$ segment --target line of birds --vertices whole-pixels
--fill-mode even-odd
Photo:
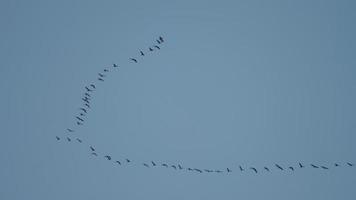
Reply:
[[[97,84],[93,82],[83,88],[85,89],[83,96],[81,97],[82,103],[82,104],[79,108],[79,113],[75,115],[75,124],[78,126],[83,126],[85,122],[85,118],[87,117],[88,113],[91,108],[91,103],[93,96],[94,91],[97,89]],[[159,45],[163,44],[165,41],[162,36],[158,36],[160,37],[154,41],[157,43],[147,48],[148,52],[152,52],[156,50],[160,50],[161,48]],[[107,76],[110,71],[109,67],[105,68],[97,74],[97,78],[96,76],[98,82],[104,82]],[[132,57],[131,56],[128,60],[134,63],[138,63],[138,58]],[[139,50],[139,56],[143,57],[147,54],[143,50]],[[75,128],[68,128],[67,127],[66,132],[71,133],[75,132]],[[111,68],[115,69],[116,68],[118,69],[120,66],[114,63]]]
[[[310,164],[309,165],[305,165],[300,162],[295,166],[291,166],[283,167],[278,164],[274,164],[274,166],[270,167],[265,166],[261,168],[251,167],[242,167],[241,165],[237,166],[237,170],[242,172],[247,171],[251,171],[256,174],[262,171],[267,172],[271,172],[273,168],[281,171],[288,170],[293,171],[299,168],[301,169],[303,168],[310,167],[316,169],[321,169],[328,170],[332,167],[340,167],[343,165],[339,163],[335,163],[331,166]],[[224,170],[218,169],[209,169],[207,168],[203,169],[191,167],[184,167],[180,164],[176,164],[160,163],[153,161],[140,163],[147,168],[155,167],[159,167],[170,168],[176,170],[185,170],[193,172],[202,173],[229,173],[233,172],[233,168],[226,167]],[[83,104],[79,109],[80,110],[79,114],[75,116],[76,121],[76,125],[80,126],[84,124],[85,120],[84,118],[87,116],[88,112],[91,108],[91,103],[93,92],[98,88],[93,82],[87,86],[85,86],[85,90],[84,94],[82,98]],[[114,160],[111,155],[102,155],[108,161],[114,161],[117,165],[121,165],[125,164],[132,163],[131,159],[126,158],[123,160]],[[156,40],[157,44],[152,46],[148,48],[149,53],[150,52],[161,49],[160,45],[165,42],[162,36],[161,36]],[[110,68],[105,68],[100,72],[99,72],[97,77],[97,81],[104,82],[107,75],[110,71]],[[91,145],[89,145],[90,153],[92,156],[97,157],[100,155],[95,148]],[[62,138],[68,142],[72,142],[72,136],[66,136]],[[129,60],[134,63],[138,63],[138,59],[133,57],[129,58]],[[74,133],[76,129],[68,128],[65,130],[69,133]],[[140,56],[145,56],[146,54],[143,50],[139,50]],[[350,162],[346,162],[346,166],[352,167],[355,165]],[[74,139],[79,143],[83,143],[83,140],[79,138]],[[112,68],[120,68],[115,62],[112,66]],[[63,139],[56,135],[56,140],[59,141]]]
[[[154,161],[146,162],[138,163],[140,162],[133,162],[131,159],[127,158],[119,160],[115,159],[109,154],[99,154],[97,150],[93,146],[89,145],[90,154],[95,157],[102,156],[105,160],[110,161],[117,165],[122,165],[131,163],[134,164],[142,165],[143,167],[150,168],[156,167],[169,168],[176,170],[186,170],[191,172],[204,173],[231,173],[236,170],[241,172],[250,171],[256,174],[263,172],[270,173],[274,169],[280,171],[290,171],[292,172],[298,169],[308,168],[328,170],[332,168],[332,167],[336,168],[344,166],[351,167],[355,165],[350,162],[342,163],[344,164],[338,163],[334,163],[331,165],[317,165],[312,163],[310,164],[304,164],[299,162],[294,166],[283,166],[276,163],[271,166],[265,166],[258,168],[251,166],[243,167],[242,165],[238,165],[234,167],[227,167],[223,169],[198,168],[192,167],[187,167],[180,164],[170,164],[163,162],[158,162]],[[73,140],[69,137],[65,137],[67,142],[71,142]],[[76,137],[76,141],[82,143],[84,142]],[[60,141],[62,139],[60,137],[56,136],[57,141]]]

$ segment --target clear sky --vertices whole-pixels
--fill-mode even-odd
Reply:
[[[8,200],[117,199],[151,199],[160,200],[203,199],[207,200],[266,199],[281,200],[318,199],[355,199],[356,167],[346,167],[345,162],[356,162],[356,59],[356,11],[356,2],[351,0],[323,1],[319,0],[223,1],[188,0],[172,1],[33,1],[1,0],[0,5],[0,119],[1,123],[0,158],[0,199]],[[74,124],[85,86],[94,82],[97,87],[91,103],[92,107],[83,127],[79,129]],[[153,160],[159,163],[179,164],[200,168],[221,169],[230,168],[233,173],[196,173],[159,167],[144,168],[141,164]],[[103,83],[96,81],[97,73],[117,62],[121,69],[110,72]],[[296,166],[299,161],[309,166],[303,169],[278,171],[273,165],[277,163],[285,167]],[[161,34],[165,40],[160,51],[146,52]],[[120,166],[102,157],[107,154],[115,160],[131,159],[132,163]],[[251,171],[239,172],[238,165],[258,168],[258,175]],[[94,145],[99,153],[98,157],[91,156],[88,145]],[[312,169],[310,163],[328,166],[330,170]],[[137,64],[129,62],[130,56],[139,59]],[[65,142],[65,135],[71,135],[73,142]],[[65,128],[75,128],[76,132],[66,133]],[[270,174],[262,170],[265,165],[271,168]],[[145,50],[146,56],[140,57],[139,50]],[[76,136],[83,140],[82,144],[75,141]],[[342,164],[339,168],[333,167],[334,162]],[[62,140],[56,141],[55,136],[60,136]]]

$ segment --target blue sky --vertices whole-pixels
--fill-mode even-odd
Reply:
[[[356,69],[355,54],[356,50],[355,3],[350,1],[182,1],[0,1],[0,48],[1,132],[0,199],[245,199],[355,199],[356,167],[346,167],[345,162],[355,162]],[[159,167],[146,169],[142,164],[151,160],[200,168],[224,169],[229,166],[234,172],[220,174],[192,173]],[[97,86],[84,127],[78,129],[73,125],[85,86],[94,82]],[[311,169],[278,171],[272,165],[297,166],[298,162],[328,166],[331,170]],[[138,50],[146,51],[161,34],[166,39],[160,50],[149,53],[141,58]],[[103,83],[96,81],[97,73],[109,67],[116,62],[121,69],[110,72]],[[116,160],[131,159],[133,163],[119,166],[104,159],[103,154],[109,154]],[[63,141],[68,127],[77,129],[70,137],[83,139],[83,143]],[[258,175],[251,172],[239,173],[238,165],[259,168]],[[94,145],[100,155],[96,158],[90,155],[89,145]],[[271,167],[271,173],[261,172],[264,166]],[[336,162],[344,164],[339,169],[331,166]],[[129,57],[139,58],[137,64],[130,62]],[[63,139],[59,142],[54,139],[57,135]]]

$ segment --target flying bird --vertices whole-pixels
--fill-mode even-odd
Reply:
[[[330,168],[323,166],[319,166],[323,169],[328,169]]]
[[[105,72],[109,72],[109,70],[107,69],[102,70]]]
[[[60,138],[57,136],[56,137],[56,138],[59,142]]]
[[[274,165],[281,170],[284,170],[280,165],[276,164]]]
[[[156,45],[154,45],[154,47],[160,50],[160,47]]]
[[[113,64],[114,69],[115,68],[119,66],[117,64]]]
[[[340,165],[337,163],[335,163],[334,166],[337,167]]]
[[[149,51],[153,51],[154,50],[150,47],[149,46]]]
[[[192,171],[194,169],[190,168],[187,168],[188,171]]]
[[[253,167],[250,167],[250,169],[254,171],[256,173],[258,173],[257,169]]]
[[[167,167],[169,166],[166,164],[162,164],[162,166]]]
[[[202,170],[195,168],[194,170],[200,173],[202,173]]]
[[[299,161],[299,167],[302,168],[305,166],[303,165],[302,165]]]
[[[179,164],[178,163],[178,167],[180,170],[184,168]]]
[[[86,103],[84,105],[88,107],[89,109],[90,107],[90,105]]]
[[[239,167],[240,171],[244,171],[244,170],[241,165]]]
[[[116,164],[117,162],[120,166],[121,164],[121,162],[120,161],[116,161]]]
[[[77,121],[77,125],[83,125],[83,123]]]
[[[319,167],[313,164],[310,165],[314,168],[319,168]]]
[[[94,147],[90,146],[91,151],[95,151]]]
[[[146,55],[142,52],[144,51],[140,51],[141,56],[142,56]]]
[[[130,58],[130,60],[134,61],[135,63],[139,62],[134,58]]]
[[[104,79],[100,78],[97,79],[100,81],[104,81]]]
[[[350,166],[354,166],[354,164],[347,162],[347,165]]]
[[[67,131],[70,132],[74,132],[74,130],[67,128]]]
[[[159,39],[161,42],[162,44],[164,41],[162,35],[161,37],[160,35]]]
[[[290,169],[293,171],[294,171],[294,169],[291,165],[289,168]]]
[[[233,172],[228,168],[226,168],[227,172]]]
[[[97,74],[101,77],[105,77],[105,75],[100,73],[99,73]]]
[[[222,171],[220,170],[215,170],[216,173],[222,173]]]
[[[90,84],[91,87],[95,89],[96,89],[96,86],[94,84]]]
[[[145,163],[143,163],[144,166],[148,168],[149,168],[149,165]]]
[[[160,44],[161,44],[161,41],[160,40],[156,40],[157,43]]]
[[[89,93],[85,92],[84,94],[89,97],[91,97],[91,95]]]
[[[85,116],[85,114],[84,113],[80,113],[80,116]]]
[[[80,120],[80,121],[84,122],[85,121],[81,118],[77,116],[76,115],[76,119]]]
[[[71,140],[68,136],[67,138],[67,141],[70,142],[71,142]]]
[[[178,168],[174,165],[172,165],[170,166],[176,170]]]
[[[107,160],[111,160],[111,156],[107,155],[103,157],[107,158]]]
[[[127,163],[132,162],[128,159],[125,159]]]
[[[91,155],[96,156],[97,156],[97,153],[93,152],[92,151]]]
[[[91,92],[94,91],[90,89],[86,86],[85,89],[88,91],[86,92]]]
[[[156,166],[156,163],[152,161],[151,162],[153,166]]]
[[[265,170],[269,172],[270,172],[269,168],[268,167],[264,167]]]
[[[85,113],[87,113],[87,110],[83,108],[80,108],[80,110],[81,110]]]
[[[75,139],[80,143],[82,143],[82,140],[78,138]]]
[[[90,103],[88,98],[82,98],[82,100],[88,104]]]

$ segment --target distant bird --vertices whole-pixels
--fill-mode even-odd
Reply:
[[[268,167],[264,167],[265,170],[269,172],[270,172],[269,168]]]
[[[354,166],[354,164],[347,162],[347,165],[350,166]]]
[[[67,131],[70,132],[74,132],[74,130],[67,128]]]
[[[220,170],[215,170],[216,173],[222,173],[222,171]]]
[[[169,166],[166,164],[162,164],[162,166],[167,167]]]
[[[83,125],[83,123],[77,121],[77,125]]]
[[[102,70],[105,72],[109,72],[109,70],[107,69]]]
[[[97,74],[101,77],[105,77],[105,75],[100,73],[99,73]]]
[[[82,140],[78,138],[75,139],[80,143],[82,143]]]
[[[152,161],[151,162],[153,166],[156,166],[156,163]]]
[[[206,169],[203,170],[206,172],[210,172],[210,170]]]
[[[319,167],[313,164],[310,165],[314,168],[319,168]]]
[[[323,166],[319,166],[323,169],[328,169],[330,168]]]
[[[93,90],[88,88],[87,86],[84,88],[88,91],[86,92],[92,92]]]
[[[127,163],[132,162],[128,159],[125,159]]]
[[[57,136],[56,137],[56,138],[59,142],[60,138]]]
[[[157,43],[160,44],[161,44],[161,41],[160,40],[156,40]]]
[[[95,89],[97,87],[93,84],[90,84],[91,87]]]
[[[80,113],[80,116],[85,116],[85,114],[84,113]]]
[[[250,167],[250,169],[254,171],[256,173],[258,173],[257,169],[253,167]]]
[[[200,173],[202,173],[202,170],[195,168],[194,169],[194,170]]]
[[[274,165],[281,170],[284,170],[280,165],[276,164]]]
[[[190,168],[187,168],[188,171],[192,171],[194,169]]]
[[[293,171],[294,171],[294,169],[291,165],[289,168],[290,169]]]
[[[89,108],[91,108],[89,104],[85,103],[84,105]]]
[[[91,97],[91,95],[90,94],[86,92],[85,94],[84,92],[85,96]]]
[[[149,168],[149,165],[145,163],[143,163],[144,166],[148,168]]]
[[[115,68],[119,66],[117,64],[113,64],[114,69]]]
[[[91,151],[95,151],[94,147],[90,146]]]
[[[97,153],[93,152],[91,154],[95,156],[97,156]]]
[[[184,168],[179,164],[178,163],[178,168],[181,170]]]
[[[154,47],[160,50],[160,47],[156,45],[154,45]]]
[[[142,56],[146,55],[142,52],[144,51],[140,51],[141,56]]]
[[[244,170],[240,164],[239,167],[240,171],[244,171]]]
[[[90,103],[89,100],[90,99],[84,98],[81,99],[88,104]]]
[[[305,166],[303,165],[302,165],[299,161],[299,167],[302,168]]]
[[[85,113],[87,113],[87,110],[83,108],[80,108],[80,110],[81,110]]]
[[[71,142],[71,139],[68,137],[66,137],[67,141],[70,142]]]
[[[153,51],[153,50],[150,46],[149,51]]]
[[[121,164],[121,162],[120,161],[116,161],[116,164],[117,162],[120,166]]]
[[[104,80],[105,79],[99,78],[98,79],[98,80],[103,82]]]
[[[178,168],[174,165],[172,165],[170,166],[176,170]]]
[[[161,37],[160,35],[159,39],[161,42],[162,44],[164,41],[162,35]]]
[[[334,166],[337,167],[340,165],[337,163],[335,163]]]
[[[81,120],[79,121],[83,122],[85,121],[81,118],[77,116],[76,115],[76,119]]]
[[[103,157],[107,158],[107,160],[111,160],[111,156],[107,155]]]
[[[130,58],[130,60],[134,61],[135,63],[139,62],[134,58]]]
[[[227,172],[231,172],[233,171],[228,168],[226,168]]]

